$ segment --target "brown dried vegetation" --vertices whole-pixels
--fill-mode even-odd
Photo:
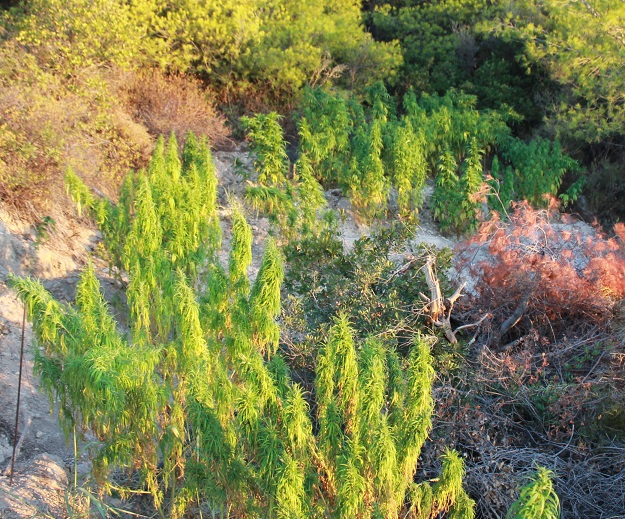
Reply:
[[[191,131],[197,135],[206,135],[214,148],[225,148],[231,143],[228,137],[229,133],[225,126],[224,118],[217,113],[215,106],[208,93],[199,81],[189,76],[177,75],[167,75],[157,70],[126,73],[118,87],[120,94],[125,97],[128,110],[136,121],[144,125],[153,136],[174,133],[181,144],[187,132]]]
[[[159,72],[124,72],[114,68],[85,68],[68,75],[61,74],[50,68],[42,57],[31,53],[14,41],[3,41],[0,46],[0,200],[14,213],[32,222],[40,221],[45,215],[55,215],[70,204],[65,195],[63,174],[70,165],[90,186],[114,198],[121,181],[128,171],[146,166],[157,135],[174,132],[182,143],[183,134],[190,130],[201,136],[207,135],[214,146],[226,146],[228,131],[201,84],[196,80],[182,76],[166,76]]]
[[[482,225],[477,235],[462,244],[458,256],[458,269],[465,272],[474,280],[473,295],[464,305],[464,317],[469,321],[487,312],[491,316],[483,330],[489,336],[484,342],[497,346],[512,340],[517,340],[532,332],[551,340],[566,334],[580,333],[589,327],[607,325],[611,318],[617,301],[625,296],[625,249],[623,240],[617,233],[624,234],[622,226],[616,228],[617,236],[609,239],[597,229],[557,212],[553,204],[546,210],[534,210],[525,202],[517,204],[507,223],[496,217]]]
[[[516,496],[519,478],[537,464],[553,469],[557,476],[554,483],[562,504],[563,517],[620,517],[623,511],[622,499],[625,494],[625,376],[625,240],[625,225],[618,224],[611,239],[593,227],[556,212],[554,207],[539,212],[521,202],[506,222],[496,218],[482,226],[478,235],[465,242],[459,251],[457,269],[469,273],[471,297],[460,302],[454,316],[463,323],[474,323],[486,314],[463,366],[455,373],[443,376],[436,393],[437,408],[433,434],[442,446],[452,446],[464,453],[467,464],[466,486],[471,496],[479,496],[476,513],[478,517],[491,518],[503,517]],[[434,459],[435,450],[424,455],[428,459]]]

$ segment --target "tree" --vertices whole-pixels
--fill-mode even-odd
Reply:
[[[403,59],[403,65],[398,72],[399,80],[394,85],[399,93],[404,93],[406,87],[429,93],[442,95],[452,88],[476,95],[478,108],[503,109],[510,106],[531,126],[540,125],[543,113],[536,100],[551,90],[551,84],[542,66],[528,67],[525,59],[524,38],[510,33],[492,33],[490,23],[506,13],[510,4],[501,0],[491,1],[480,0],[462,1],[455,0],[419,1],[408,0],[378,1],[364,2],[365,21],[375,39],[384,42],[398,41]]]
[[[563,1],[549,0],[540,4],[540,8],[533,3],[517,0],[500,20],[499,30],[505,33],[514,33],[526,42],[527,58],[531,64],[540,64],[546,67],[557,82],[561,84],[560,94],[548,108],[551,120],[561,135],[568,135],[587,143],[600,142],[621,134],[625,115],[622,86],[625,77],[621,66],[625,55],[625,8],[622,4],[603,0],[569,0]]]

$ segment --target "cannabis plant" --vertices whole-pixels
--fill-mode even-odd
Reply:
[[[535,474],[530,477],[526,485],[521,488],[519,497],[515,503],[510,508],[506,517],[509,519],[557,519],[560,517],[560,505],[558,497],[554,490],[552,481],[553,473],[549,470],[543,467],[538,467]]]
[[[251,285],[246,272],[252,261],[252,232],[239,208],[232,211],[232,237],[227,266],[218,260],[221,232],[216,215],[216,179],[208,144],[189,135],[180,158],[173,135],[167,145],[160,139],[148,169],[128,178],[118,204],[94,197],[74,173],[68,172],[68,186],[74,199],[101,225],[112,266],[128,277],[126,324],[116,323],[101,292],[96,270],[90,262],[82,275],[74,304],[64,305],[56,301],[39,283],[27,278],[12,278],[11,283],[26,306],[37,338],[36,367],[53,402],[58,400],[61,421],[67,429],[90,430],[99,441],[93,445],[93,471],[103,492],[115,490],[123,496],[148,492],[160,515],[180,519],[193,507],[210,514],[227,509],[233,517],[308,518],[395,518],[408,513],[422,519],[442,516],[473,518],[473,504],[462,488],[463,463],[455,453],[446,454],[438,483],[413,483],[420,452],[431,426],[433,373],[429,339],[417,333],[406,361],[379,339],[357,340],[346,315],[337,316],[318,356],[313,395],[306,392],[294,380],[280,352],[280,327],[276,319],[281,312],[282,255],[274,241],[268,241],[258,275]],[[135,476],[119,482],[113,469],[122,467]]]

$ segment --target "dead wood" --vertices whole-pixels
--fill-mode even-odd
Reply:
[[[458,342],[450,322],[451,315],[455,302],[463,295],[462,291],[467,283],[463,283],[450,298],[443,298],[439,280],[435,268],[436,259],[434,255],[428,256],[424,266],[426,282],[430,291],[430,298],[421,293],[421,296],[427,303],[425,309],[429,316],[433,325],[442,329],[448,341],[454,345]]]

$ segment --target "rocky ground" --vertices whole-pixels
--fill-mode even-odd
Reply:
[[[97,232],[87,226],[86,222],[76,223],[69,217],[57,216],[56,223],[45,231],[12,219],[6,212],[0,212],[0,478],[0,514],[1,518],[44,516],[62,517],[67,477],[67,464],[72,462],[73,456],[47,396],[40,392],[37,376],[33,374],[33,350],[31,326],[27,323],[24,332],[25,353],[24,357],[18,430],[19,452],[16,460],[14,484],[9,486],[9,475],[15,434],[15,419],[22,335],[23,307],[6,283],[9,274],[38,277],[57,298],[66,301],[72,299],[78,275],[98,238]]]

